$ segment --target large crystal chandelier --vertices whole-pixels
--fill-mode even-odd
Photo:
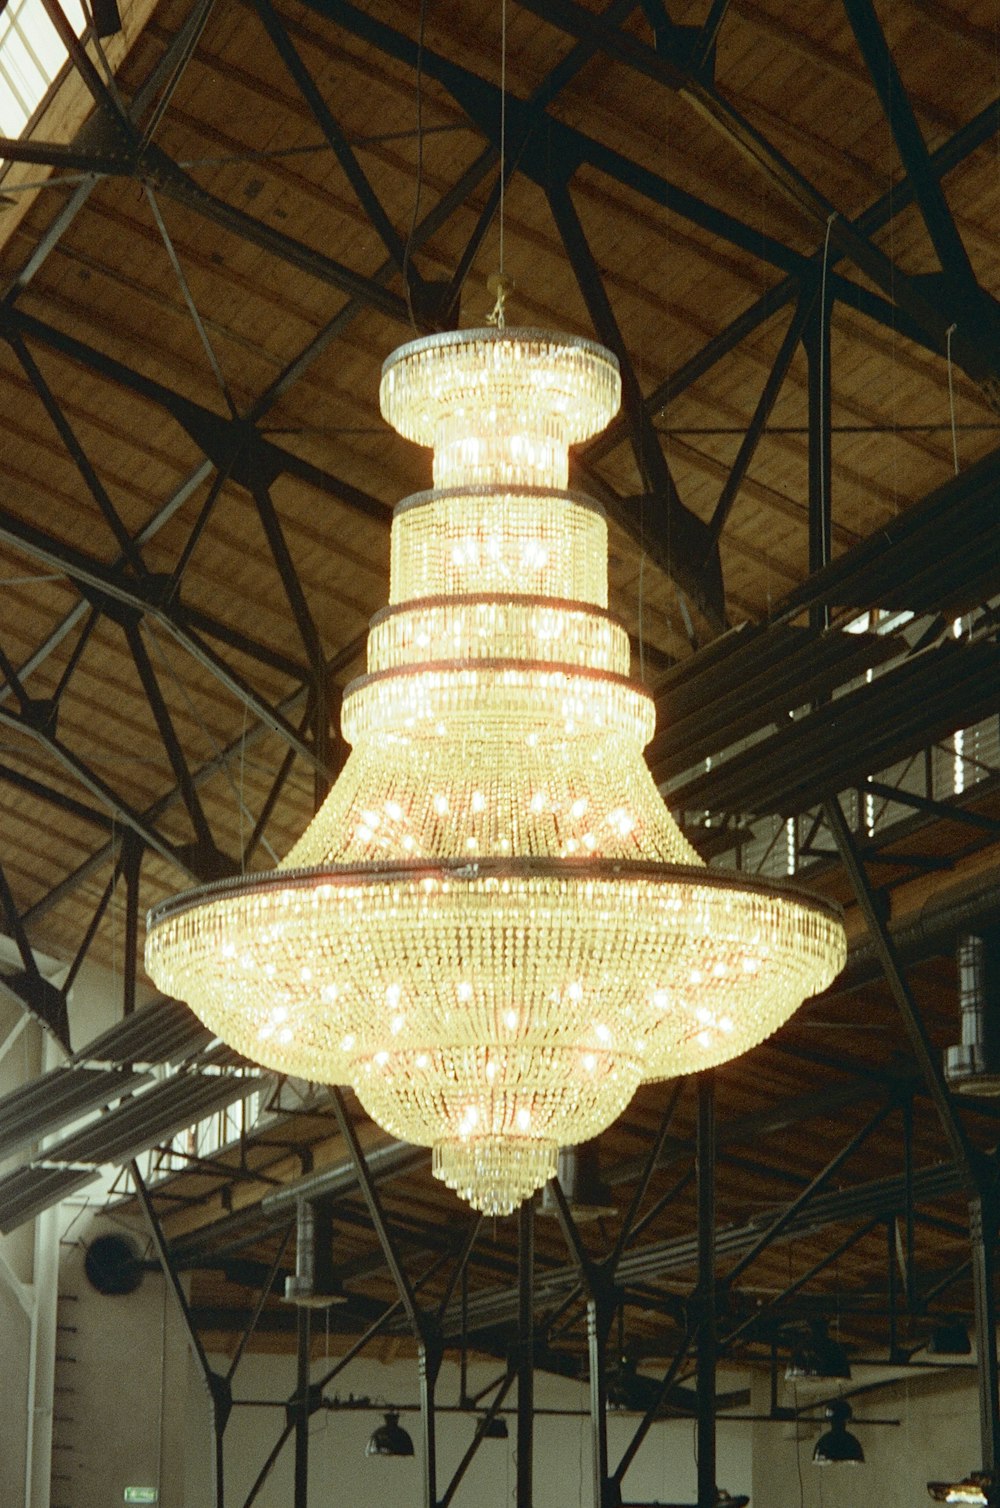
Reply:
[[[568,446],[602,431],[620,406],[620,379],[614,356],[588,341],[536,331],[492,328],[434,335],[403,346],[384,365],[380,396],[383,415],[404,437],[434,448],[434,488],[399,503],[392,524],[390,604],[371,621],[367,672],[345,691],[341,727],[352,752],[320,811],[278,870],[203,887],[156,908],[150,918],[145,957],[151,977],[242,1053],[276,1070],[323,1082],[351,1083],[370,1116],[392,1135],[433,1148],[433,1172],[481,1211],[506,1214],[554,1174],[558,1147],[591,1139],[620,1114],[640,1082],[716,1065],[756,1045],[837,974],[845,959],[844,928],[828,904],[783,886],[706,869],[667,811],[641,755],[654,730],[653,701],[629,676],[629,638],[607,608],[607,527],[600,506],[568,488]]]

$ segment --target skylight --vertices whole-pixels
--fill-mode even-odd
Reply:
[[[66,61],[67,53],[40,0],[10,0],[0,15],[0,134],[13,139],[22,135]],[[63,7],[68,19],[79,35],[84,31],[85,19],[79,0],[63,0]]]

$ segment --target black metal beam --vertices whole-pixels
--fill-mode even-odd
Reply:
[[[760,1331],[762,1325],[813,1279],[835,1262],[881,1223],[883,1217],[876,1215],[838,1242],[804,1273],[781,1292],[762,1304],[756,1305],[753,1313],[727,1331],[720,1344],[720,1353],[724,1353],[746,1334]]]
[[[989,834],[1000,835],[1000,820],[960,805],[916,793],[870,778],[866,783],[866,790],[889,802],[901,804],[929,816],[972,827]]]
[[[125,150],[118,156],[79,148],[73,145],[33,138],[29,139],[0,136],[0,160],[52,167],[64,172],[83,172],[97,177],[116,176],[133,176],[135,159]]]
[[[188,878],[197,880],[199,876],[190,866],[188,860],[177,850],[80,758],[44,727],[0,705],[0,724],[36,743],[59,764],[97,800],[114,813],[119,822],[136,832],[145,844],[182,870]]]
[[[255,9],[281,59],[317,122],[325,138],[335,155],[368,219],[377,232],[398,271],[405,276],[411,270],[405,266],[406,250],[402,239],[392,224],[348,140],[302,60],[284,25],[269,0],[254,0]]]
[[[908,94],[871,0],[844,0],[844,8],[890,127],[903,165],[942,268],[961,301],[978,291],[977,281],[965,247],[956,226],[939,178],[934,170]]]
[[[476,1454],[492,1421],[497,1418],[516,1376],[515,1368],[509,1368],[499,1385],[493,1399],[483,1415],[479,1419],[471,1442],[454,1471],[446,1489],[440,1498],[438,1508],[449,1508],[457,1490]]]
[[[31,384],[41,401],[66,450],[80,474],[90,494],[109,527],[125,560],[140,580],[147,574],[141,555],[70,423],[20,334],[11,334],[9,343]]]
[[[786,277],[759,298],[659,384],[647,398],[647,407],[653,415],[686,391],[799,294],[802,281],[797,275]],[[996,99],[930,155],[931,168],[939,178],[953,170],[993,137],[1000,126],[1000,99]],[[915,202],[913,185],[906,179],[878,199],[852,223],[866,236],[875,236]],[[584,446],[584,454],[595,461],[620,443],[625,429],[621,419],[614,421],[603,434]],[[823,255],[823,246],[809,259],[812,277],[818,273]],[[844,253],[831,243],[828,266],[832,271]],[[934,348],[941,354],[945,346],[937,340]]]
[[[122,842],[122,873],[126,895],[123,958],[123,1016],[132,1015],[136,1006],[137,978],[139,963],[138,935],[139,931],[141,869],[144,851],[141,841],[134,832],[129,831],[124,834]]]
[[[238,1369],[246,1348],[255,1331],[280,1269],[292,1235],[296,1228],[296,1222],[292,1221],[287,1225],[265,1279],[261,1285],[259,1295],[230,1360],[226,1375],[227,1380],[231,1385]]]
[[[726,1275],[726,1283],[731,1286],[735,1281],[788,1227],[813,1198],[822,1190],[863,1143],[882,1123],[894,1107],[891,1101],[880,1108],[850,1140],[834,1154],[824,1167],[772,1222],[753,1245],[743,1254]]]
[[[948,304],[947,295],[940,301],[925,294],[917,279],[907,277],[874,242],[836,212],[835,207],[758,131],[735,108],[700,77],[688,73],[682,53],[673,58],[657,52],[630,33],[613,28],[574,0],[519,0],[524,7],[575,38],[593,42],[612,59],[684,97],[707,123],[735,147],[798,212],[814,223],[883,292],[931,335],[943,351],[949,326],[956,324],[958,311]],[[953,332],[952,357],[972,378],[982,384],[991,402],[1000,377],[1000,363],[993,338],[967,321]]]
[[[396,1239],[385,1217],[375,1183],[359,1141],[344,1098],[339,1088],[331,1086],[328,1091],[340,1131],[353,1164],[357,1178],[372,1224],[381,1246],[415,1336],[420,1337],[424,1318],[417,1304],[412,1285],[398,1252]]]
[[[284,473],[304,480],[356,510],[388,525],[389,512],[387,505],[267,439],[255,429],[252,419],[228,419],[72,335],[18,309],[0,306],[0,336],[9,341],[18,335],[56,351],[76,363],[146,399],[169,414],[217,466],[229,464],[233,479],[251,489],[263,478]]]
[[[725,603],[717,548],[704,524],[683,505],[657,435],[645,407],[642,392],[601,276],[568,188],[557,183],[548,189],[549,206],[598,337],[617,357],[621,374],[623,407],[628,419],[631,444],[643,486],[650,497],[650,533],[664,541],[664,563],[680,587],[690,595],[716,628],[725,623]]]
[[[714,544],[718,541],[757,449],[809,318],[815,290],[801,294],[796,309],[771,368],[733,464],[728,473],[709,525],[709,537]]]
[[[315,681],[315,690],[319,695],[325,686],[324,664],[325,658],[321,640],[269,489],[262,479],[251,490],[255,505],[286,596],[305,648]]]
[[[194,625],[200,619],[175,601],[167,605],[161,601],[154,583],[138,583],[7,511],[0,508],[0,540],[40,564],[66,575],[83,593],[147,617],[161,625],[187,653],[215,677],[267,727],[281,737],[312,765],[315,759],[314,749],[300,738],[289,722],[204,640]],[[240,631],[232,630],[204,614],[201,619],[206,632],[231,635],[242,652],[283,669],[300,681],[305,679],[303,669]]]
[[[511,149],[518,157],[521,171],[546,191],[556,180],[565,184],[579,165],[586,163],[628,189],[674,212],[756,257],[772,263],[783,271],[802,271],[808,261],[767,234],[710,205],[652,171],[543,111],[580,65],[580,57],[590,57],[601,48],[601,37],[583,35],[552,76],[559,75],[556,88],[546,80],[525,102],[510,94],[506,110]],[[423,75],[434,78],[456,101],[486,138],[499,145],[500,91],[497,85],[424,46],[421,50],[411,38],[365,13],[347,0],[305,0],[310,9],[384,53],[416,70],[419,59]],[[635,7],[612,5],[601,20],[611,28]]]
[[[215,844],[204,810],[196,789],[176,730],[153,667],[151,663],[137,621],[126,619],[123,625],[124,633],[147,700],[193,827],[197,843],[210,853],[215,850]]]
[[[914,1056],[918,1062],[957,1166],[972,1196],[979,1195],[981,1157],[970,1141],[946,1084],[937,1054],[930,1040],[873,888],[838,799],[835,795],[823,804],[826,818],[885,974],[887,982],[902,1016]]]
[[[650,1183],[660,1162],[676,1109],[687,1082],[685,1078],[679,1078],[674,1082],[668,1096],[657,1132],[651,1144],[630,1201],[609,1260],[609,1267],[612,1272],[616,1269],[621,1256],[632,1238],[641,1207]]]

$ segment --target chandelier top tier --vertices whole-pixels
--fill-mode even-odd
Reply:
[[[569,446],[592,437],[604,429],[619,409],[621,388],[618,362],[610,352],[588,340],[529,329],[510,330],[486,328],[423,337],[399,348],[384,363],[379,400],[386,420],[404,437],[434,449],[434,487],[483,485],[567,486]]]
[[[435,448],[433,489],[405,499],[393,514],[390,604],[372,619],[366,671],[344,691],[341,730],[353,750],[321,809],[278,870],[196,891],[153,912],[147,936],[147,968],[160,987],[187,1000],[206,1023],[244,1054],[291,1075],[353,1085],[369,1115],[392,1134],[433,1148],[433,1172],[484,1212],[506,1213],[555,1173],[557,1148],[593,1138],[622,1111],[640,1081],[710,1067],[756,1045],[841,969],[846,939],[835,908],[791,888],[708,871],[667,810],[641,755],[656,722],[651,697],[629,678],[629,636],[607,609],[607,523],[597,503],[568,489],[568,447],[601,431],[618,410],[621,383],[614,356],[588,341],[532,330],[486,329],[436,335],[404,345],[384,365],[380,395],[384,415],[405,436]]]

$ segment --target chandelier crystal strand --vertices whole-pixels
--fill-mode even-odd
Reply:
[[[837,909],[790,887],[707,870],[672,819],[642,758],[655,726],[651,698],[629,679],[629,638],[607,609],[607,525],[597,503],[568,489],[568,447],[601,432],[618,410],[621,386],[615,357],[588,341],[531,330],[489,329],[431,335],[402,347],[383,366],[381,411],[403,436],[434,449],[434,487],[399,504],[392,523],[390,604],[372,620],[366,673],[346,688],[341,727],[352,752],[323,807],[277,871],[191,891],[151,913],[145,954],[150,975],[239,1051],[269,1067],[317,1081],[351,1083],[370,1116],[393,1135],[433,1148],[433,1172],[480,1211],[506,1214],[554,1174],[558,1147],[593,1138],[619,1115],[640,1082],[714,1066],[752,1048],[841,970],[847,949]]]

